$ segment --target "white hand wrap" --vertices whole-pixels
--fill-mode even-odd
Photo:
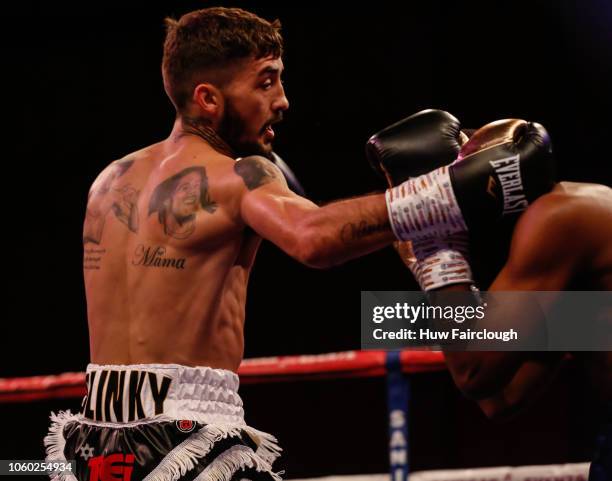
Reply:
[[[434,237],[444,237],[460,232],[466,232],[467,228],[454,194],[450,179],[448,166],[444,166],[429,173],[406,181],[401,184],[386,191],[386,200],[391,227],[397,238],[401,240],[419,240]]]
[[[458,283],[466,283],[473,284],[473,276],[468,260],[468,240],[467,233],[459,233],[443,239],[433,238],[411,242],[415,260],[409,267],[423,291],[427,291]]]

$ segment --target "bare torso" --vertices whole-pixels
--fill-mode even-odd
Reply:
[[[174,137],[129,155],[109,165],[99,176],[91,187],[84,229],[84,271],[90,339],[91,361],[98,364],[177,363],[236,370],[242,358],[247,281],[260,240],[240,219],[240,191],[244,182],[234,171],[234,160],[217,152],[196,136]]]
[[[559,182],[550,193],[544,195],[532,204],[522,216],[514,231],[511,251],[506,265],[491,287],[495,290],[612,290],[612,189],[604,185],[568,182]]]
[[[600,290],[605,291],[612,290],[612,188],[596,184],[560,182],[549,196],[558,198],[560,209],[566,209],[568,217],[573,218],[573,234],[558,242],[567,242],[567,249],[576,249],[581,257],[577,263],[579,267],[575,271],[565,290]]]
[[[576,231],[574,238],[569,244],[571,249],[572,244],[582,242],[583,252],[587,261],[582,271],[577,271],[569,284],[568,290],[591,290],[612,291],[612,189],[601,185],[562,182],[559,187],[559,194],[569,202],[574,204],[573,208],[576,212],[576,216],[581,218],[580,224],[580,230]],[[585,373],[596,397],[601,401],[607,402],[612,401],[612,352],[591,352],[583,351],[574,354],[578,362],[582,364]],[[601,315],[611,316],[610,312]]]

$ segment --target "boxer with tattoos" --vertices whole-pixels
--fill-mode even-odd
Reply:
[[[295,259],[311,267],[326,268],[380,249],[398,239],[435,234],[435,217],[419,226],[397,228],[404,209],[417,206],[428,211],[439,200],[460,225],[458,202],[468,205],[475,200],[463,184],[451,185],[445,170],[429,181],[427,194],[407,188],[335,202],[321,208],[290,189],[272,148],[274,127],[289,107],[281,79],[283,71],[281,27],[240,9],[212,8],[187,13],[177,21],[168,19],[162,66],[164,87],[177,112],[169,138],[124,157],[104,169],[91,187],[84,228],[84,269],[91,357],[87,372],[87,393],[79,414],[63,412],[55,416],[46,440],[48,460],[75,459],[77,479],[105,479],[122,474],[125,480],[225,479],[242,478],[279,479],[270,466],[280,451],[274,437],[245,425],[236,372],[243,356],[246,293],[249,276],[261,239],[266,238]],[[429,195],[436,182],[440,182],[439,197]],[[455,142],[462,137],[457,126]]]

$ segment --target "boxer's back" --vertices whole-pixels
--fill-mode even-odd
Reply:
[[[592,290],[599,291],[612,291],[612,189],[604,185],[568,182],[560,182],[554,190],[537,201],[537,209],[533,224],[537,223],[542,224],[543,228],[534,225],[530,235],[542,235],[541,250],[561,253],[555,260],[557,267],[547,274],[559,289],[578,291]],[[596,396],[606,403],[612,401],[612,353],[582,351],[573,353],[581,364]],[[577,322],[598,322],[588,319],[577,319]],[[568,280],[554,280],[555,274]],[[609,316],[609,311],[600,313],[601,317]],[[530,229],[523,230],[529,235]]]
[[[541,290],[545,291],[580,290],[612,290],[612,189],[604,185],[568,182],[561,182],[549,193],[540,197],[522,215],[514,231],[509,259],[492,286],[493,290]]]
[[[139,151],[109,165],[94,182],[90,191],[84,228],[84,273],[87,298],[92,362],[100,364],[174,363],[236,369],[242,357],[244,310],[247,278],[260,239],[244,228],[239,216],[239,204],[241,196],[241,180],[234,172],[233,160],[220,154],[198,138],[186,137],[180,139],[172,138]]]
[[[548,208],[541,209],[551,224],[565,224],[561,230],[566,236],[550,236],[549,243],[561,246],[566,249],[565,261],[574,265],[573,275],[564,289],[569,290],[612,290],[612,189],[604,185],[583,183],[561,182],[551,193],[541,199],[548,203]],[[565,259],[559,259],[562,264]]]

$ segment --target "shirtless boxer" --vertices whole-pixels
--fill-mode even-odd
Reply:
[[[91,363],[87,369],[87,392],[80,414],[56,414],[46,443],[49,460],[76,459],[76,479],[95,481],[116,477],[126,480],[228,480],[234,477],[277,479],[270,465],[280,452],[274,437],[245,425],[236,372],[242,359],[247,280],[261,239],[265,237],[301,263],[322,269],[388,246],[397,238],[433,235],[442,214],[453,221],[443,231],[454,232],[463,222],[459,205],[487,203],[480,192],[473,193],[450,181],[446,166],[432,179],[396,192],[360,197],[319,207],[289,190],[280,170],[271,161],[274,124],[288,107],[282,83],[282,41],[278,26],[239,9],[210,8],[184,15],[178,22],[169,20],[162,67],[165,88],[178,113],[170,137],[114,162],[101,173],[91,187],[84,228],[84,270],[90,339]],[[402,225],[403,209],[416,206],[433,214],[418,226]],[[546,190],[539,185],[524,192],[531,200]],[[390,229],[389,215],[396,226]]]
[[[490,286],[488,291],[551,291],[574,290],[612,291],[612,189],[602,185],[567,182],[559,182],[552,190],[535,201],[520,217],[513,232],[509,251],[505,264]],[[468,352],[446,351],[445,357],[455,383],[467,396],[477,400],[484,413],[490,417],[506,417],[518,411],[545,387],[558,368],[564,353],[504,352]],[[467,237],[460,235],[439,239],[432,250],[431,242],[415,243],[414,249],[407,243],[401,244],[398,249],[404,261],[414,274],[422,289],[428,291],[467,290],[473,282],[466,246]],[[514,121],[501,121],[486,126],[476,131],[459,151],[446,146],[446,156],[456,156],[461,162],[475,155],[492,155],[493,150],[512,141]],[[612,401],[612,354],[608,352],[573,353],[582,364],[601,403],[609,406]],[[589,480],[612,480],[612,410],[608,409],[591,467]],[[408,143],[409,128],[401,130],[375,138],[379,146],[377,153],[370,151],[372,163],[380,162],[389,169],[386,146],[398,136]],[[418,164],[410,166],[407,158],[392,161],[394,165],[402,164],[404,171],[394,176],[405,177],[410,169],[419,173],[423,168],[414,152],[409,149],[405,151]],[[455,264],[450,267],[439,262],[439,258],[453,256]],[[438,159],[445,157],[438,152]],[[445,142],[442,134],[440,144]]]

